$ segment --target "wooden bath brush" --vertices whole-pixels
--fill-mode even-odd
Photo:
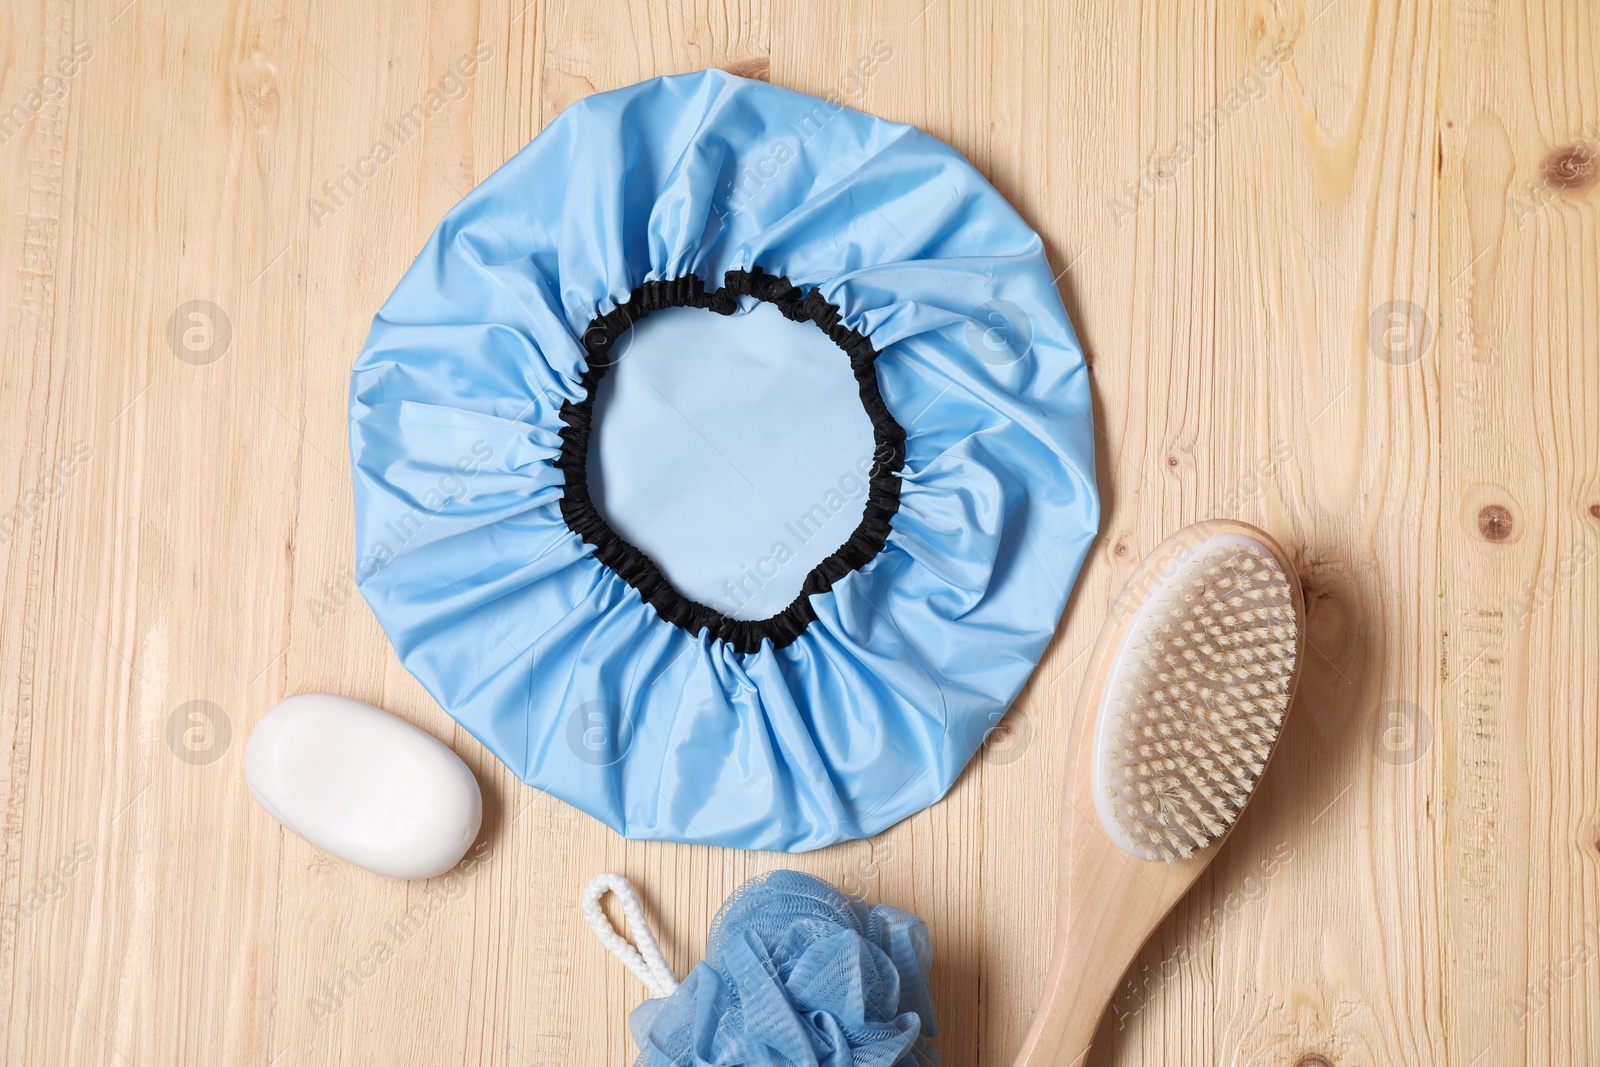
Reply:
[[[1216,854],[1253,792],[1273,752],[1294,692],[1303,647],[1304,609],[1299,583],[1282,547],[1265,532],[1242,522],[1212,519],[1186,528],[1164,542],[1141,563],[1118,597],[1097,643],[1079,701],[1070,757],[1056,939],[1043,997],[1016,1063],[1019,1067],[1081,1064],[1118,982],[1147,939]]]

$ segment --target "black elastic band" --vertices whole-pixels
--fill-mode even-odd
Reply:
[[[560,410],[562,450],[554,464],[565,473],[561,512],[568,527],[594,549],[596,558],[628,582],[667,621],[697,635],[703,630],[741,652],[756,652],[767,639],[778,649],[796,640],[816,616],[808,598],[829,588],[844,575],[865,565],[883,549],[900,498],[900,472],[905,456],[905,432],[890,413],[880,394],[875,366],[878,353],[866,336],[843,325],[839,308],[827,302],[815,288],[805,293],[784,278],[757,269],[728,271],[722,288],[710,293],[693,273],[674,280],[647,282],[634,290],[627,302],[593,320],[581,338],[589,359],[580,380],[585,395],[579,401],[566,401]],[[672,586],[656,564],[609,526],[592,501],[587,478],[587,464],[597,385],[610,366],[609,351],[620,336],[651,312],[668,307],[695,307],[730,316],[736,309],[739,295],[774,304],[788,320],[814,323],[848,356],[863,406],[873,426],[875,448],[863,518],[848,540],[809,572],[798,596],[780,613],[761,620],[737,620],[687,597]]]

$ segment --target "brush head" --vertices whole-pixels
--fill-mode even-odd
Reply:
[[[1272,550],[1246,535],[1227,532],[1203,538],[1175,553],[1123,610],[1135,612],[1110,665],[1098,710],[1094,759],[1094,794],[1101,821],[1112,840],[1127,854],[1154,861],[1187,858],[1226,835],[1252,793],[1277,740],[1292,694],[1299,650],[1300,611],[1289,575]]]

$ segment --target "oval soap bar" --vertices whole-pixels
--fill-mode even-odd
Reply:
[[[316,693],[291,696],[271,708],[252,729],[244,754],[244,773],[252,795],[280,823],[310,843],[369,871],[395,878],[416,879],[432,877],[453,868],[477,836],[482,816],[481,791],[469,768],[450,748],[428,733],[380,709],[354,699]]]

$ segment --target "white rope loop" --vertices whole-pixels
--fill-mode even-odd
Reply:
[[[579,906],[584,918],[603,946],[625,965],[655,998],[669,997],[678,987],[678,980],[667,962],[645,917],[636,891],[627,878],[619,874],[608,872],[595,876],[585,889]],[[637,949],[616,931],[600,907],[600,899],[608,892],[616,893],[627,923],[638,944]]]

